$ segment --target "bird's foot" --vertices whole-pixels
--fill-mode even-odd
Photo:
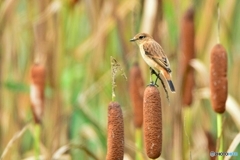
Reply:
[[[151,81],[147,86],[154,86],[159,87],[158,84],[154,83],[156,82]]]
[[[153,81],[149,81],[151,82],[146,86],[155,86],[154,82]]]
[[[159,86],[156,82],[158,81],[155,81],[154,84],[156,87],[160,87]]]
[[[154,83],[158,88],[159,86],[157,84],[157,80],[161,78],[158,77],[161,75],[157,74],[156,75],[157,77]]]

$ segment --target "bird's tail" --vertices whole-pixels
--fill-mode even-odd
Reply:
[[[175,92],[175,88],[173,82],[171,80],[167,80],[169,87],[171,91],[171,92]]]
[[[166,80],[167,80],[169,88],[170,88],[171,92],[175,93],[173,92],[175,92],[175,88],[173,83],[171,79],[171,75],[166,72],[161,72],[163,76],[165,79]],[[153,70],[155,75],[157,76],[159,80],[161,80],[162,83],[164,88],[165,88],[165,86],[159,74],[158,74]]]
[[[166,80],[167,80],[169,88],[170,88],[171,92],[175,92],[175,88],[173,83],[171,79],[171,74],[167,72],[164,70],[161,71]]]

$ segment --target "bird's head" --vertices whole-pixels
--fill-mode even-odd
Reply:
[[[136,35],[131,39],[130,40],[131,42],[135,42],[139,45],[143,43],[152,39],[152,38],[149,34],[145,33],[139,33]]]

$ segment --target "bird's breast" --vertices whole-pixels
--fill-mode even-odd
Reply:
[[[142,54],[142,57],[147,64],[153,69],[156,71],[160,71],[158,69],[158,65],[155,61],[145,54],[145,50],[143,48],[143,44],[139,45],[141,56]]]

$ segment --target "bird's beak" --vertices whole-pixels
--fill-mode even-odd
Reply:
[[[130,38],[130,42],[133,42],[137,40],[136,38],[132,38],[131,40]]]

